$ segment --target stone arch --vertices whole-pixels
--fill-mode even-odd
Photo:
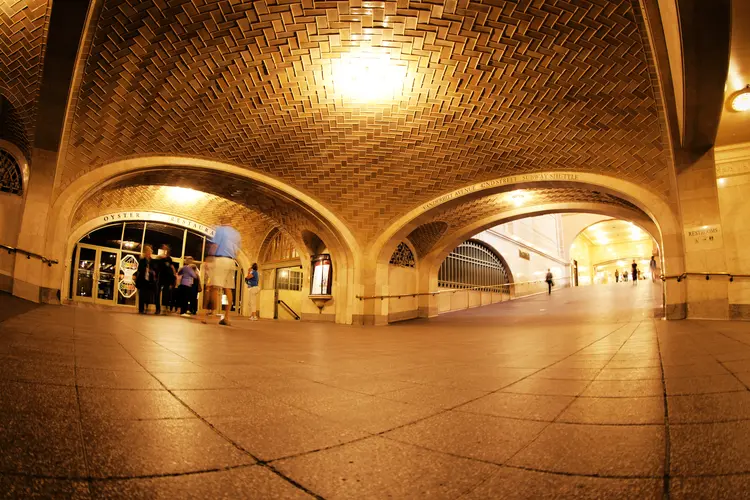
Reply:
[[[631,221],[648,232],[657,231],[656,241],[660,241],[661,234],[654,222],[643,213],[638,210],[620,208],[594,203],[557,203],[516,209],[493,214],[483,219],[467,225],[444,237],[424,259],[425,271],[421,277],[420,290],[437,290],[437,275],[440,265],[450,252],[461,242],[485,230],[500,224],[529,217],[555,213],[589,213],[608,216]],[[666,305],[666,282],[663,288],[662,300]],[[437,314],[435,306],[431,304],[429,308],[431,315]]]
[[[415,208],[392,223],[369,248],[365,261],[377,263],[369,271],[369,276],[364,277],[366,296],[382,294],[382,284],[387,283],[387,277],[382,270],[382,265],[398,242],[422,225],[440,219],[441,215],[474,201],[504,195],[520,190],[570,189],[594,194],[603,201],[610,201],[614,203],[587,203],[588,195],[582,195],[565,203],[550,203],[555,208],[545,213],[558,212],[584,211],[581,207],[608,215],[621,208],[640,214],[637,218],[651,222],[656,226],[664,256],[662,268],[669,274],[678,274],[684,272],[683,237],[675,203],[648,189],[631,182],[605,175],[575,172],[545,172],[541,173],[503,177],[474,184],[445,194]],[[667,283],[665,289],[669,290],[670,302],[674,304],[669,317],[684,318],[685,289],[672,283]],[[545,209],[529,202],[528,206],[505,210],[507,218],[521,213],[519,218],[542,213]],[[420,274],[420,291],[434,290],[437,284],[435,275],[431,270]],[[466,237],[478,233],[483,226],[497,224],[499,219],[493,215],[479,219],[479,223],[469,224],[477,231],[461,237]],[[365,314],[381,315],[385,312],[371,301]],[[424,263],[432,270],[437,263],[433,261]],[[436,251],[432,247],[430,255]]]
[[[233,183],[243,189],[243,193],[237,195],[238,202],[251,191],[263,194],[274,208],[284,208],[317,233],[322,233],[335,263],[334,268],[338,270],[338,280],[334,285],[338,291],[328,314],[340,323],[351,323],[351,291],[354,284],[354,273],[359,261],[359,245],[346,225],[326,207],[308,195],[271,177],[253,172],[237,166],[210,160],[173,157],[153,156],[116,161],[96,169],[82,176],[58,193],[52,208],[47,231],[46,254],[62,257],[65,253],[72,215],[81,203],[98,191],[109,187],[136,182],[152,179],[155,173],[166,172],[170,175],[183,175],[188,182],[186,187],[192,187],[190,182],[201,176],[216,183],[224,179],[234,179]],[[44,276],[45,286],[59,288],[63,278],[59,270],[53,270]],[[298,227],[292,235],[300,248],[305,248],[301,235],[302,227]],[[224,193],[224,197],[233,198],[233,193]]]
[[[417,257],[422,256],[427,254],[435,243],[439,240],[448,229],[448,223],[441,221],[436,221],[423,224],[414,229],[406,238],[413,244]]]

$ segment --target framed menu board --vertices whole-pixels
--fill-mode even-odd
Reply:
[[[314,255],[311,260],[311,286],[310,295],[317,295],[330,296],[332,293],[332,262],[329,254],[322,254],[318,255]]]

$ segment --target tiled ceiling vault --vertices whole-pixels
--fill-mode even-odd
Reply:
[[[37,101],[41,82],[46,38],[51,3],[46,0],[2,0],[0,4],[0,138],[13,143],[26,155],[30,158],[30,148],[34,138]]]
[[[73,217],[72,229],[99,216],[124,211],[136,210],[160,212],[177,215],[206,224],[219,224],[226,216],[242,235],[242,248],[250,258],[254,258],[258,253],[263,238],[273,227],[270,221],[258,213],[239,204],[217,196],[204,193],[188,204],[170,196],[169,187],[138,185],[139,186],[114,187],[100,191],[85,200],[77,209]]]
[[[431,215],[429,221],[417,227],[409,236],[418,251],[419,255],[423,256],[435,247],[443,238],[470,237],[470,234],[462,235],[455,232],[479,220],[513,210],[559,203],[566,204],[580,202],[627,209],[633,213],[647,219],[646,215],[637,207],[627,201],[609,194],[577,188],[545,188],[543,189],[516,191],[489,196],[466,202]],[[498,219],[497,224],[503,223]]]
[[[218,223],[222,215],[229,215],[238,226],[246,228],[252,236],[253,243],[244,242],[248,248],[255,248],[271,228],[278,227],[302,246],[303,231],[311,231],[331,246],[336,243],[310,212],[303,207],[294,204],[280,195],[265,188],[240,181],[232,176],[212,174],[204,171],[185,169],[164,170],[156,169],[122,178],[91,194],[77,209],[73,219],[74,226],[90,219],[91,210],[104,209],[110,210],[149,209],[177,214],[184,213],[189,217],[204,223]],[[166,192],[161,189],[167,186],[183,186],[206,194],[195,202],[195,207],[188,203],[176,203],[167,197],[160,201],[157,196]]]
[[[86,172],[115,159],[139,155],[176,154],[212,158],[265,172],[311,194],[341,216],[359,237],[369,237],[406,210],[450,190],[485,179],[536,171],[570,170],[612,174],[662,193],[667,192],[669,165],[649,63],[650,57],[637,0],[455,1],[231,1],[177,0],[151,3],[138,0],[104,0],[79,89],[61,188]],[[406,71],[404,90],[385,102],[363,104],[340,95],[333,75],[337,63],[364,50],[387,56]]]

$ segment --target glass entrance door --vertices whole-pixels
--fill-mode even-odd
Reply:
[[[98,258],[97,294],[96,301],[100,302],[113,304],[116,291],[116,285],[115,281],[118,257],[118,253],[110,251],[98,250]]]
[[[116,288],[116,273],[119,257],[119,251],[114,251],[104,248],[79,245],[76,263],[75,300],[111,305],[115,304]]]
[[[82,246],[79,246],[76,262],[75,299],[83,301],[93,301],[94,297],[93,293],[96,263],[96,249]]]

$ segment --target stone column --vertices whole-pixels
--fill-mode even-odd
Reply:
[[[418,292],[423,293],[433,292],[438,290],[438,273],[434,272],[435,266],[432,260],[425,259],[419,262]],[[439,313],[439,295],[421,295],[418,302],[419,312],[419,318],[425,318],[436,317]]]
[[[716,173],[723,234],[723,241],[726,253],[727,272],[741,274],[750,274],[750,254],[747,248],[750,236],[750,195],[750,142],[716,149]],[[729,319],[750,319],[750,279],[736,278],[728,287]]]
[[[720,209],[716,179],[716,166],[713,148],[699,158],[683,162],[683,167],[677,177],[681,213],[682,217],[684,242],[685,270],[689,272],[723,272],[727,270]],[[728,281],[723,278],[714,278],[707,280],[701,277],[689,277],[686,282],[687,318],[695,318],[728,319]],[[679,283],[668,282],[668,292],[674,290],[679,296]]]
[[[35,253],[44,255],[49,211],[53,192],[57,158],[56,152],[35,148],[32,152],[32,166],[23,211],[17,243],[16,247]],[[15,261],[13,281],[13,294],[29,301],[55,303],[59,302],[59,283],[50,287],[48,275],[52,274],[48,266],[35,258],[28,259],[18,256]],[[62,256],[44,256],[62,260]],[[65,266],[61,260],[56,266]]]

